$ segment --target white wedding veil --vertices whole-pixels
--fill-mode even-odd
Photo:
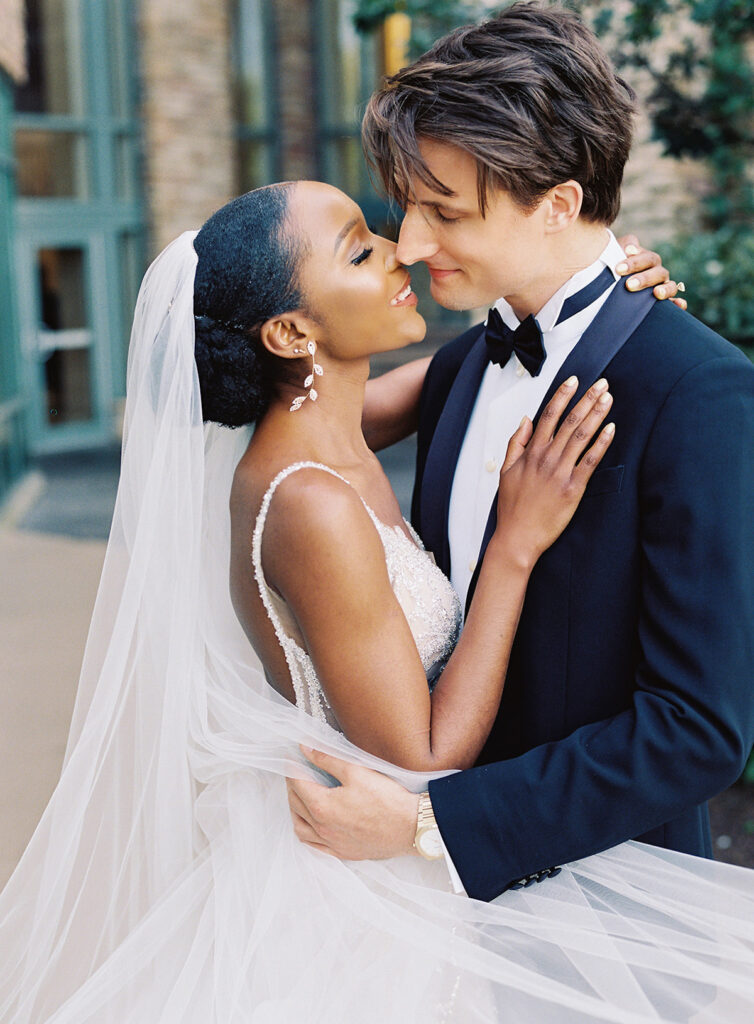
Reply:
[[[312,774],[297,747],[301,742],[386,772],[418,791],[428,777],[401,771],[366,754],[274,693],[231,608],[229,585],[229,485],[250,433],[203,424],[193,345],[194,233],[184,233],[159,256],[145,276],[138,299],[131,342],[121,482],[61,777],[38,828],[0,899],[0,1020],[5,1024],[125,1024],[300,1024],[418,1024],[445,1021],[476,1022],[689,1021],[749,1022],[754,1008],[754,873],[631,843],[564,868],[558,877],[484,904],[451,893],[444,866],[409,857],[383,862],[342,863],[297,842],[288,816],[284,776]]]

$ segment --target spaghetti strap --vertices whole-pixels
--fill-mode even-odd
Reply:
[[[263,532],[271,501],[279,485],[289,476],[300,469],[311,468],[322,470],[351,486],[345,478],[327,465],[311,461],[302,461],[290,465],[279,472],[270,483],[263,497],[255,524],[252,540],[252,564],[261,599],[266,610],[286,659],[295,696],[296,705],[310,712],[316,718],[322,721],[326,720],[324,697],[309,658],[292,637],[286,633],[272,599],[272,592],[265,578],[261,558]]]

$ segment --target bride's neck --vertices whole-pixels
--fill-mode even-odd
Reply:
[[[274,400],[264,418],[267,429],[281,440],[286,437],[296,449],[306,452],[307,457],[331,465],[343,465],[355,461],[360,462],[370,453],[362,432],[362,419],[365,387],[369,374],[369,359],[324,364],[322,376],[315,377],[316,401],[306,398],[298,409],[290,411],[292,401],[299,396],[307,396],[309,389],[303,387],[303,383],[283,387],[279,397]]]

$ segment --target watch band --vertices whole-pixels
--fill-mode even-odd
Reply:
[[[420,794],[419,799],[417,822],[417,834],[421,829],[429,827],[437,827],[437,825],[428,790]]]
[[[414,847],[421,856],[429,860],[437,860],[443,856],[443,850],[440,832],[434,814],[429,793],[425,792],[420,794],[418,807],[416,831],[414,841]]]

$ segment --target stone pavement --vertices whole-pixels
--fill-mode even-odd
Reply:
[[[39,534],[3,527],[0,531],[0,884],[6,880],[32,833],[57,780],[61,766],[83,650],[105,550],[105,542]]]

